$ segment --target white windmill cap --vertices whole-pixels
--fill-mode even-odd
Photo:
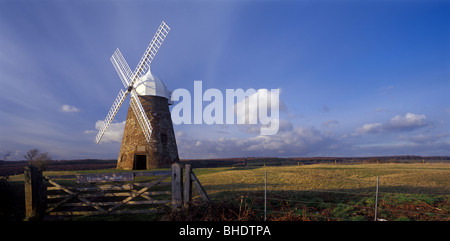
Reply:
[[[158,96],[163,97],[169,100],[169,104],[174,104],[171,100],[171,96],[172,92],[168,90],[165,84],[156,76],[151,73],[150,68],[147,73],[141,77],[141,78],[137,83],[135,87],[137,94],[141,96],[146,95]]]

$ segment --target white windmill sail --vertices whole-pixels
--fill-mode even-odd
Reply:
[[[120,107],[129,93],[128,90],[126,93],[125,91],[121,89],[118,94],[118,95],[113,103],[113,104],[104,121],[96,137],[96,142],[99,143],[102,137],[108,128],[110,124],[114,118]]]
[[[118,47],[110,59],[117,73],[122,81],[123,84],[126,89],[130,85],[129,81],[131,80],[132,74],[131,70],[121,53]]]
[[[152,134],[152,129],[151,125],[143,108],[135,91],[134,89],[131,93],[131,97],[130,106],[131,106],[141,128],[148,143],[149,141],[150,143],[151,132]]]
[[[130,106],[135,114],[141,128],[147,141],[150,142],[151,132],[152,134],[152,128],[144,109],[135,90],[134,84],[145,74],[149,71],[150,65],[154,57],[167,36],[170,29],[167,24],[163,21],[154,36],[133,73],[119,50],[118,48],[116,50],[110,59],[123,84],[127,91],[121,89],[105,119],[102,126],[99,131],[96,138],[96,142],[99,143],[102,137],[108,128],[121,106],[126,97],[131,93],[131,97]]]
[[[167,23],[163,22],[161,24],[143,55],[134,72],[130,85],[134,85],[135,82],[147,72],[153,59],[163,42],[167,36],[170,29],[166,24]]]

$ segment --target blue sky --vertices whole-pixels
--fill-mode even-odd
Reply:
[[[48,152],[56,159],[103,158],[117,158],[120,147],[120,137],[129,103],[125,102],[110,129],[110,138],[100,144],[95,144],[96,122],[104,119],[122,84],[109,59],[118,47],[133,70],[162,20],[172,28],[152,64],[152,72],[161,78],[171,90],[184,88],[192,91],[194,80],[202,80],[203,89],[281,89],[280,97],[283,107],[280,113],[280,132],[272,136],[260,136],[248,126],[228,125],[174,125],[180,158],[208,158],[254,156],[370,156],[393,155],[450,155],[450,3],[446,1],[423,0],[409,1],[274,1],[245,0],[241,1],[125,1],[119,0],[75,1],[25,1],[0,0],[0,156],[1,160],[9,152],[8,160],[20,160],[28,149],[36,148]]]

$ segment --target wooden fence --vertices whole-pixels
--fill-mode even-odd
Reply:
[[[88,174],[49,176],[43,176],[41,171],[38,171],[36,167],[30,165],[25,167],[25,195],[26,219],[41,219],[46,216],[100,215],[117,214],[127,214],[164,212],[167,208],[167,204],[171,203],[174,210],[190,204],[192,197],[192,183],[194,185],[204,201],[210,202],[210,199],[189,165],[185,165],[185,178],[183,186],[183,165],[173,164],[170,171],[142,171]],[[167,190],[167,186],[171,186],[171,191]]]

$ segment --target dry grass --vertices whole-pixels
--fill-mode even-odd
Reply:
[[[388,163],[386,164],[323,164],[296,166],[272,166],[253,168],[226,168],[196,169],[197,176],[209,194],[215,202],[234,203],[235,207],[242,206],[242,199],[251,218],[260,220],[263,216],[265,181],[265,174],[267,170],[268,220],[373,220],[377,175],[380,179],[379,217],[389,220],[450,220],[450,164],[410,164]]]
[[[265,172],[267,170],[268,180],[268,189],[273,191],[326,190],[345,190],[349,191],[362,190],[375,187],[377,176],[380,176],[380,186],[385,189],[401,187],[411,192],[417,191],[426,192],[430,194],[448,194],[450,186],[450,164],[396,164],[372,164],[340,165],[322,164],[302,166],[261,167],[253,169],[237,168],[218,168],[202,170],[198,168],[198,176],[207,191],[211,194],[226,191],[259,191],[264,190]]]

